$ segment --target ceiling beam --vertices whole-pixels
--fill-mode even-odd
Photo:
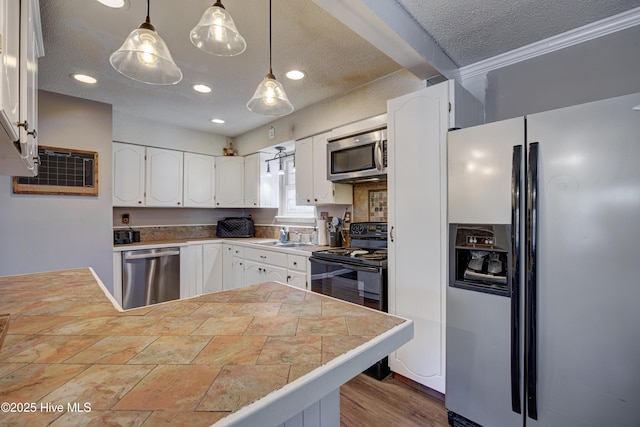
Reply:
[[[414,19],[400,6],[393,0],[312,0],[318,5],[389,57],[421,79],[427,80],[439,76],[459,80],[459,69],[453,62]]]

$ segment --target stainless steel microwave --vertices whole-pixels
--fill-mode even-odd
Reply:
[[[386,128],[329,141],[327,147],[327,179],[336,182],[348,182],[386,180],[387,168],[387,132]]]

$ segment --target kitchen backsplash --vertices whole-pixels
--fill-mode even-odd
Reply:
[[[388,216],[387,189],[387,184],[385,180],[384,182],[362,183],[354,184],[353,189],[353,222],[387,222]]]
[[[173,240],[205,238],[212,238],[216,237],[216,225],[185,225],[183,226],[155,226],[133,227],[133,229],[140,232],[140,238],[141,242],[147,242]],[[278,239],[281,226],[272,225],[274,226],[255,225],[255,237],[262,238],[269,238]],[[297,234],[300,233],[300,240],[308,243],[314,227],[287,227],[291,240],[297,240]],[[129,229],[125,227],[116,227],[116,229]]]

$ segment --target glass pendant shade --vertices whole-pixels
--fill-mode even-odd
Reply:
[[[269,116],[281,116],[293,112],[294,108],[287,96],[281,84],[276,79],[271,70],[258,86],[253,96],[247,104],[248,109],[256,113]]]
[[[175,84],[182,80],[182,72],[173,59],[164,41],[155,30],[147,17],[146,23],[141,24],[139,28],[132,31],[123,44],[116,52],[112,53],[109,59],[112,67],[125,76],[144,83],[158,85],[170,85]]]
[[[193,44],[198,48],[210,54],[221,56],[233,56],[238,55],[245,51],[246,47],[245,39],[240,35],[230,15],[218,0],[213,6],[208,8],[203,14],[199,22],[190,32],[190,38]]]

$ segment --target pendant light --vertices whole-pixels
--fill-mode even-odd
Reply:
[[[144,83],[158,85],[169,85],[178,83],[182,78],[182,72],[173,60],[165,43],[151,24],[149,14],[150,0],[147,0],[147,12],[146,21],[137,28],[131,32],[121,47],[110,56],[109,60],[114,69],[125,76]]]
[[[266,76],[258,86],[253,96],[247,104],[248,109],[256,113],[269,116],[281,116],[291,113],[294,109],[285,92],[281,84],[276,79],[272,71],[272,40],[271,9],[271,0],[269,2],[269,71]]]
[[[241,54],[246,48],[246,44],[245,40],[239,33],[232,18],[220,1],[217,1],[204,12],[198,24],[191,30],[190,35],[191,42],[198,48],[210,54],[221,56],[233,56]]]

